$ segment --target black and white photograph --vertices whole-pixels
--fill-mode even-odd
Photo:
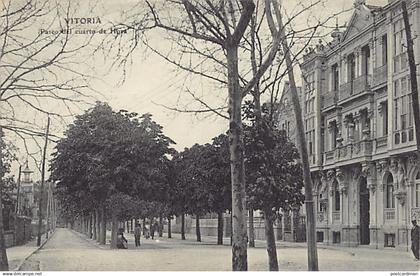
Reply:
[[[0,272],[4,275],[52,275],[67,272],[85,275],[100,272],[115,274],[131,272],[222,272],[243,271],[258,272],[379,273],[390,276],[418,276],[420,268],[420,104],[419,95],[420,69],[420,0],[0,0]]]

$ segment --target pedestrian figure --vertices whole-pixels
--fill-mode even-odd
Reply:
[[[148,239],[150,238],[150,233],[149,226],[146,225],[145,228],[145,238]]]
[[[150,229],[150,233],[153,240],[154,238],[154,234],[156,229],[155,224],[151,224]]]
[[[141,232],[141,228],[139,223],[136,223],[134,230],[135,244],[136,248],[138,246],[140,246],[140,240]]]
[[[127,240],[124,236],[123,234],[124,230],[123,229],[119,229],[117,236],[117,248],[120,249],[127,249],[127,245],[128,241]]]
[[[411,241],[412,243],[411,248],[416,260],[419,260],[419,248],[420,232],[420,228],[417,224],[417,222],[416,220],[412,220],[413,227],[411,230]]]

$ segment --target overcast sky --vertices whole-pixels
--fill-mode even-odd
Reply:
[[[183,84],[188,77],[186,73],[175,72],[173,66],[169,65],[159,57],[152,55],[148,56],[140,49],[133,53],[133,62],[129,67],[128,75],[123,85],[115,85],[116,80],[120,77],[120,72],[112,73],[101,80],[92,83],[104,95],[99,100],[107,101],[115,110],[124,109],[141,114],[148,112],[153,114],[153,119],[164,127],[164,133],[175,141],[177,151],[194,144],[210,142],[212,138],[226,131],[228,124],[226,120],[215,116],[208,116],[179,113],[165,109],[159,105],[178,106],[180,100],[185,101],[189,98],[183,97]],[[354,2],[350,0],[328,0],[325,6],[312,11],[313,14],[323,16],[351,8]],[[102,0],[97,8],[100,15],[105,9],[107,14],[101,18],[106,19],[113,18],[112,12],[117,14],[121,7],[129,6],[136,2],[132,0],[117,0],[113,1],[107,0]],[[348,13],[339,18],[339,24],[342,25],[352,13]],[[295,6],[297,2],[293,0],[285,0],[284,6]],[[370,4],[385,4],[387,0],[366,1]],[[80,9],[80,17],[86,16],[86,11]],[[204,94],[215,92],[204,89]],[[33,178],[39,180],[39,172]],[[55,131],[63,127],[56,126]],[[39,25],[33,27],[39,30]],[[19,158],[24,158],[22,152]],[[33,168],[33,161],[29,163]],[[52,144],[49,149],[51,154]],[[16,172],[16,163],[14,168]]]

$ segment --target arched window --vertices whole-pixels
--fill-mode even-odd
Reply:
[[[334,210],[336,211],[340,211],[340,195],[338,182],[335,180],[333,184],[334,190]]]
[[[394,194],[393,178],[392,174],[388,174],[388,176],[386,180],[386,208],[395,208],[395,203]]]
[[[415,207],[420,207],[420,172],[418,172],[416,176],[415,185]]]

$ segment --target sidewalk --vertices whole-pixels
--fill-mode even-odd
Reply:
[[[35,237],[24,245],[14,246],[6,249],[9,265],[9,271],[17,271],[26,259],[27,259],[33,254],[40,248],[42,248],[45,243],[51,238],[54,233],[53,231],[49,236],[48,240],[46,238],[46,234],[42,235],[41,243],[40,247],[36,246],[37,241],[37,237]]]

